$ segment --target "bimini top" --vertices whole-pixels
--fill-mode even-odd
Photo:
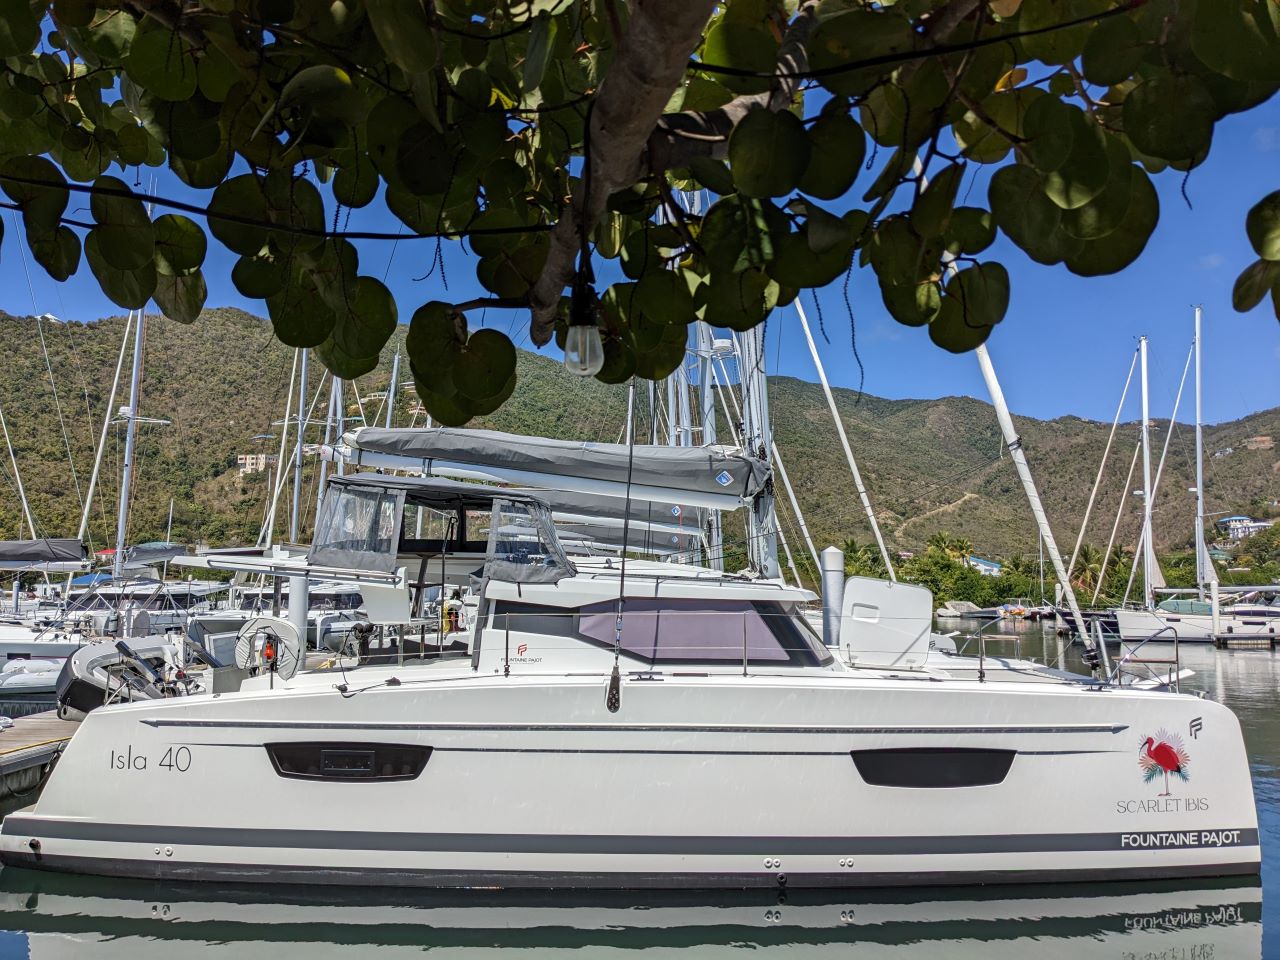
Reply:
[[[436,428],[415,429],[364,427],[346,434],[333,455],[348,462],[371,467],[384,467],[586,493],[621,497],[629,487],[631,498],[730,510],[752,499],[764,489],[771,473],[768,463],[722,447],[680,447],[568,441],[472,429]]]
[[[557,538],[548,505],[526,494],[490,487],[433,478],[418,478],[367,473],[332,478],[321,509],[308,561],[316,565],[391,572],[404,563],[402,557],[418,558],[465,555],[483,556],[484,576],[514,582],[554,582],[576,573]],[[421,526],[422,509],[432,513],[436,528]],[[407,507],[415,510],[413,528],[404,522]]]
[[[36,568],[51,570],[73,570],[85,568],[87,560],[87,550],[80,539],[37,539],[32,540],[0,541],[0,570],[20,570]]]

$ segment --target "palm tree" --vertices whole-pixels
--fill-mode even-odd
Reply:
[[[927,549],[950,555],[952,538],[948,531],[940,530],[929,537],[926,543]]]
[[[853,538],[849,538],[844,541],[843,550],[845,557],[845,566],[846,574],[850,576],[883,577],[886,572],[883,560],[876,545],[872,543],[860,544]]]
[[[1072,584],[1082,590],[1093,590],[1097,584],[1102,571],[1102,552],[1095,546],[1088,544],[1083,544],[1080,549],[1072,575]]]
[[[1007,559],[1004,565],[1004,571],[1015,574],[1030,575],[1036,571],[1036,563],[1029,556],[1022,554],[1017,554]]]
[[[1117,543],[1112,548],[1108,562],[1108,567],[1113,570],[1122,569],[1128,565],[1132,559],[1132,552],[1126,547]]]

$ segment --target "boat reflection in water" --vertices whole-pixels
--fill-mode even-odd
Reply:
[[[269,943],[272,958],[368,956],[369,947],[381,948],[377,956],[420,955],[424,948],[450,949],[451,955],[518,948],[524,957],[595,948],[736,955],[745,947],[785,949],[789,956],[848,956],[854,946],[858,957],[931,958],[998,960],[1024,957],[1122,960],[1155,957],[1194,960],[1262,957],[1261,888],[1250,882],[1073,885],[1056,887],[1003,887],[862,891],[843,899],[814,892],[734,893],[431,892],[301,887],[250,888],[65,876],[7,868],[0,874],[0,930],[0,954],[47,958],[129,957],[133,960],[191,955],[181,949],[199,944],[204,955],[252,956]]]

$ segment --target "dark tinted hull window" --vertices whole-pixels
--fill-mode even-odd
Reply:
[[[918,788],[951,788],[995,785],[1004,782],[1017,751],[962,748],[911,748],[851,751],[853,762],[865,782],[874,786]]]

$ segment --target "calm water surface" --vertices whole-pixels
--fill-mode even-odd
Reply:
[[[11,870],[0,871],[0,957],[139,959],[197,956],[269,957],[273,960],[419,956],[425,951],[446,956],[529,958],[576,956],[714,957],[767,948],[771,955],[946,960],[1029,958],[1088,960],[1211,960],[1280,958],[1280,655],[1183,646],[1182,659],[1197,675],[1184,683],[1228,704],[1241,719],[1250,755],[1264,850],[1263,882],[940,889],[832,894],[793,892],[781,900],[776,894],[536,894],[388,892],[326,888],[218,887],[64,877]],[[1055,640],[1031,626],[1023,636],[1022,654],[1054,657]],[[989,651],[1014,653],[1013,641],[992,641]]]

